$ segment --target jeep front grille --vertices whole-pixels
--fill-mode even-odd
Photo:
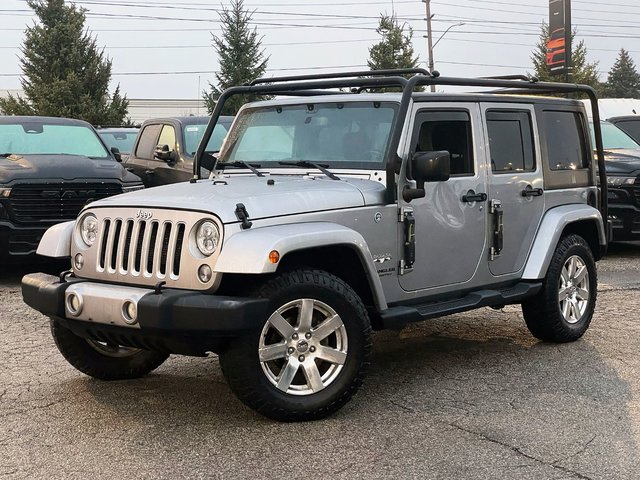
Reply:
[[[122,193],[122,188],[120,183],[69,183],[47,184],[18,184],[13,187],[9,199],[9,215],[12,221],[21,224],[50,224],[75,219],[82,208],[91,201]]]
[[[104,219],[102,223],[98,259],[98,272],[129,274],[136,276],[141,275],[158,278],[160,281],[168,276],[176,280],[179,278],[180,270],[182,246],[186,226],[184,222],[173,223],[170,221],[122,219],[118,218],[114,220]]]
[[[166,283],[166,287],[213,291],[220,283],[221,275],[215,273],[207,283],[200,282],[197,271],[204,263],[214,269],[221,248],[208,258],[199,252],[195,244],[195,230],[201,221],[208,220],[215,222],[223,236],[223,226],[217,217],[207,213],[190,211],[177,211],[165,209],[128,207],[98,207],[85,210],[80,217],[87,213],[95,215],[98,222],[97,240],[88,248],[79,237],[79,230],[75,229],[71,251],[73,259],[79,252],[83,257],[82,267],[78,269],[74,261],[74,274],[81,278],[131,285],[152,287],[162,281]]]

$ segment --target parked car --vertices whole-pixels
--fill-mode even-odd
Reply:
[[[116,147],[118,149],[121,155],[123,161],[126,161],[131,153],[133,146],[138,135],[139,129],[135,127],[110,127],[106,128],[98,128],[97,131],[100,136],[109,149]]]
[[[189,116],[183,117],[151,119],[144,122],[131,154],[125,165],[127,169],[141,177],[146,187],[150,187],[186,181],[193,179],[193,159],[210,117]],[[219,150],[234,117],[222,116],[217,124],[207,146],[207,151],[213,153]]]
[[[108,150],[92,126],[83,121],[60,118],[5,116],[0,118],[0,258],[6,261],[9,257],[20,258],[34,254],[44,232],[54,224],[75,218],[83,207],[92,201],[121,193],[143,188],[140,178],[125,170],[116,159],[119,155]]]
[[[613,241],[627,241],[640,240],[640,145],[616,125],[609,122],[601,121],[601,127],[608,187],[608,213],[613,231]]]
[[[238,94],[275,95],[275,99],[243,106],[218,156],[214,177],[132,193],[87,205],[76,220],[46,233],[38,251],[48,256],[71,255],[73,273],[63,278],[33,273],[22,280],[24,302],[52,318],[52,334],[62,355],[77,369],[100,380],[140,377],[160,366],[171,353],[197,355],[219,352],[222,370],[237,398],[255,410],[276,420],[293,421],[320,419],[340,409],[358,389],[370,364],[371,332],[486,306],[522,305],[524,319],[533,336],[549,342],[570,342],[582,337],[591,322],[598,292],[595,262],[606,253],[606,180],[598,187],[584,104],[564,98],[509,95],[509,91],[580,92],[595,96],[591,87],[504,79],[437,78],[421,70],[408,80],[403,70],[310,76],[262,79],[224,92],[209,123],[213,126],[228,97]],[[505,94],[418,93],[415,88],[432,84],[490,87]],[[403,93],[334,93],[334,88],[363,89],[398,86]]]
[[[635,142],[640,144],[640,115],[629,115],[625,116],[618,116],[609,118],[608,121],[623,131],[632,138],[633,138]]]

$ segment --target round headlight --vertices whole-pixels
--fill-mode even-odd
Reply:
[[[220,234],[217,225],[213,222],[208,220],[202,222],[199,226],[196,233],[196,242],[198,250],[205,256],[209,256],[213,254],[218,246]]]
[[[91,214],[87,214],[82,220],[80,226],[80,231],[81,237],[83,241],[87,246],[91,246],[96,241],[98,233],[98,222],[96,217]]]

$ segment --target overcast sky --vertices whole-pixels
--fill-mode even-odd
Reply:
[[[81,0],[74,2],[87,9],[87,26],[113,60],[113,88],[117,83],[129,98],[196,98],[214,77],[211,72],[218,68],[216,54],[211,44],[211,33],[220,34],[219,1],[195,0]],[[425,4],[419,0],[374,1],[352,0],[246,0],[245,5],[255,12],[253,18],[269,59],[268,76],[285,74],[365,68],[369,48],[379,38],[375,31],[379,14],[392,12],[414,29],[414,48],[423,63],[427,61]],[[520,0],[432,0],[434,42],[449,27],[454,26],[438,43],[434,52],[436,69],[446,76],[478,76],[531,72],[530,55],[538,39],[540,23],[548,18],[548,2]],[[613,64],[620,48],[629,50],[636,63],[640,65],[640,3],[636,0],[615,0],[611,3],[594,0],[573,0],[573,25],[578,28],[578,40],[586,40],[590,61],[598,61],[602,81]],[[34,22],[25,0],[0,0],[0,89],[20,88],[19,48],[22,43],[24,28]]]

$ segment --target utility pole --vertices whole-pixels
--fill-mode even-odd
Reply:
[[[428,71],[431,72],[434,70],[433,47],[432,42],[432,32],[431,19],[432,17],[430,9],[430,0],[421,0],[425,3],[426,9],[427,34],[428,58]],[[435,85],[432,84],[430,87],[430,91],[435,93]]]

